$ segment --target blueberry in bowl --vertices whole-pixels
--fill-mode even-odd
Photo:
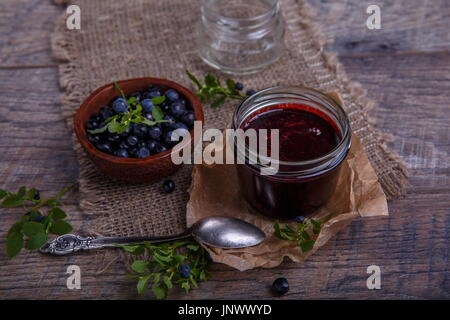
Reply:
[[[200,102],[192,92],[177,83],[165,79],[149,78],[138,78],[107,84],[94,91],[82,104],[74,117],[74,130],[80,143],[86,151],[87,155],[106,175],[119,180],[134,183],[142,183],[162,178],[175,172],[180,167],[171,161],[171,149],[179,142],[171,140],[175,138],[181,139],[185,134],[173,136],[173,131],[190,133],[191,139],[195,139],[193,127],[195,121],[203,121],[203,112]]]

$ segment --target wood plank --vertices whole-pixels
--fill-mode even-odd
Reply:
[[[56,65],[51,56],[50,35],[53,31],[56,18],[63,12],[63,8],[53,5],[51,0],[2,0],[0,6],[0,66],[43,65]]]
[[[373,2],[367,0],[361,1],[342,1],[322,0],[324,1],[308,1],[316,12],[316,21],[321,24],[326,35],[336,39],[328,48],[342,54],[367,53],[386,53],[410,51],[444,51],[450,49],[450,35],[448,31],[448,22],[450,18],[450,3],[446,0],[434,0],[432,5],[425,0],[403,0],[399,1],[387,0],[376,1],[382,11],[382,30],[368,30],[365,23],[367,18],[366,7]],[[53,5],[51,0],[42,1],[38,0],[2,0],[0,15],[0,67],[23,66],[39,66],[54,65],[55,61],[51,58],[50,35],[53,30],[55,20],[63,11],[63,7]]]
[[[351,78],[359,80],[379,104],[373,113],[378,119],[382,129],[395,135],[394,147],[405,159],[412,172],[411,185],[405,198],[390,203],[391,216],[384,219],[357,220],[331,240],[305,264],[286,262],[276,269],[258,269],[240,273],[228,267],[216,264],[212,265],[212,279],[187,295],[179,291],[173,292],[169,298],[189,299],[194,298],[242,299],[273,298],[268,287],[276,277],[283,276],[289,279],[292,290],[282,299],[329,298],[381,299],[396,298],[450,298],[449,252],[450,228],[450,211],[448,195],[450,190],[450,175],[449,158],[450,136],[448,127],[450,111],[446,94],[450,88],[449,55],[444,53],[430,54],[358,57],[346,57],[343,61]],[[11,190],[23,184],[36,186],[46,192],[53,193],[77,179],[77,166],[68,131],[59,110],[56,68],[43,69],[0,70],[0,134],[0,186]],[[151,293],[138,297],[135,291],[135,284],[124,275],[124,266],[118,262],[102,275],[95,274],[100,261],[93,260],[95,255],[88,253],[67,257],[47,257],[34,252],[27,252],[10,261],[0,254],[0,298],[53,299],[119,299],[151,298]],[[67,209],[76,228],[84,229],[90,218],[81,214],[77,208],[77,192],[72,192],[67,199]],[[71,264],[80,265],[82,272],[82,289],[73,291],[66,289],[66,267]],[[372,264],[380,265],[382,272],[382,290],[366,290],[366,267]],[[0,248],[4,251],[4,240],[7,229],[19,214],[13,210],[1,209],[0,234]]]
[[[426,0],[405,0],[401,1],[389,0],[380,0],[375,2],[367,0],[357,1],[343,1],[324,0],[320,1],[309,1],[316,13],[316,21],[322,26],[323,30],[328,37],[334,38],[334,43],[329,46],[330,50],[343,54],[366,53],[386,53],[418,51],[422,52],[439,51],[448,51],[450,47],[449,21],[450,17],[450,2],[446,0],[435,0],[431,3]],[[373,4],[379,5],[381,12],[381,30],[369,30],[366,26],[366,21],[369,16],[366,12],[367,7]]]

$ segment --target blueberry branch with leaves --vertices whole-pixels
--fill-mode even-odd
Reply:
[[[227,79],[225,82],[226,86],[223,87],[221,83],[219,78],[211,74],[207,74],[204,78],[204,84],[201,83],[193,74],[186,70],[186,74],[198,89],[196,96],[200,99],[202,103],[207,102],[211,102],[211,107],[217,107],[223,105],[227,98],[241,100],[247,96],[241,94],[239,91],[243,88],[242,84],[238,83],[231,79]]]
[[[64,220],[67,216],[65,212],[61,208],[62,204],[61,199],[65,194],[74,188],[77,184],[73,184],[64,188],[54,196],[49,198],[41,198],[40,192],[34,188],[27,189],[25,186],[20,187],[17,193],[15,193],[0,189],[0,200],[3,200],[1,206],[5,208],[12,208],[19,207],[23,208],[26,213],[21,218],[21,219],[10,228],[7,234],[6,245],[6,254],[9,259],[16,256],[24,247],[29,250],[33,250],[38,249],[47,242],[49,233],[60,235],[68,233],[72,230],[72,226]]]
[[[122,133],[127,130],[131,123],[139,124],[141,123],[149,126],[153,126],[159,123],[171,122],[168,120],[163,120],[164,114],[160,107],[158,105],[162,104],[166,99],[165,95],[152,98],[145,107],[150,110],[153,120],[149,119],[143,115],[143,110],[144,108],[141,103],[134,97],[130,97],[127,99],[123,91],[115,81],[114,86],[120,93],[121,97],[117,98],[113,103],[113,108],[117,113],[116,115],[112,116],[105,120],[105,126],[94,130],[88,130],[89,133],[94,134],[99,134],[107,131],[110,133]]]
[[[323,224],[331,218],[331,214],[319,220],[309,219],[302,216],[296,218],[297,223],[293,226],[286,224],[284,226],[280,225],[279,221],[275,221],[274,226],[274,233],[275,237],[285,240],[292,241],[296,242],[302,252],[305,253],[309,252],[314,246],[316,236],[319,234],[322,228]]]
[[[129,275],[132,279],[137,280],[137,290],[139,294],[145,293],[149,286],[157,299],[164,299],[167,297],[169,290],[178,285],[188,293],[192,286],[197,287],[199,282],[207,280],[209,276],[207,269],[209,262],[207,256],[208,254],[203,247],[194,241],[174,241],[176,242],[156,245],[146,242],[142,244],[115,245],[134,255],[143,255],[151,257],[145,260],[135,260],[130,267],[135,272]]]

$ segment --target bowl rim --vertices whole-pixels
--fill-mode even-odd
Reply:
[[[204,114],[200,100],[188,89],[181,85],[173,81],[167,79],[148,77],[142,77],[138,78],[135,78],[120,80],[106,84],[96,89],[86,98],[85,98],[73,117],[74,131],[78,140],[88,154],[91,154],[100,159],[111,163],[120,164],[145,164],[166,158],[171,154],[172,150],[175,146],[165,151],[143,158],[123,158],[107,154],[99,150],[91,143],[87,139],[87,133],[85,125],[81,119],[81,113],[85,110],[89,110],[89,106],[94,99],[104,90],[108,88],[114,88],[114,83],[117,82],[119,86],[126,83],[146,81],[150,84],[166,86],[176,90],[188,100],[195,114],[195,121],[200,121],[204,122]],[[193,135],[194,127],[190,130],[191,140],[196,138]]]

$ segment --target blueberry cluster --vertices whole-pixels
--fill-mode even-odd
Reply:
[[[85,127],[90,132],[86,138],[99,150],[110,155],[125,158],[144,158],[170,149],[181,140],[181,136],[172,134],[174,130],[181,129],[187,133],[194,125],[195,116],[193,111],[189,107],[185,98],[180,93],[173,89],[163,90],[157,86],[150,85],[147,90],[133,93],[127,96],[120,96],[115,98],[110,105],[102,107],[99,113],[92,116]],[[112,117],[129,115],[133,114],[138,121],[127,123],[120,133],[113,130],[101,130],[111,124]],[[160,119],[155,119],[155,110],[158,114]],[[134,115],[139,112],[138,118]]]

